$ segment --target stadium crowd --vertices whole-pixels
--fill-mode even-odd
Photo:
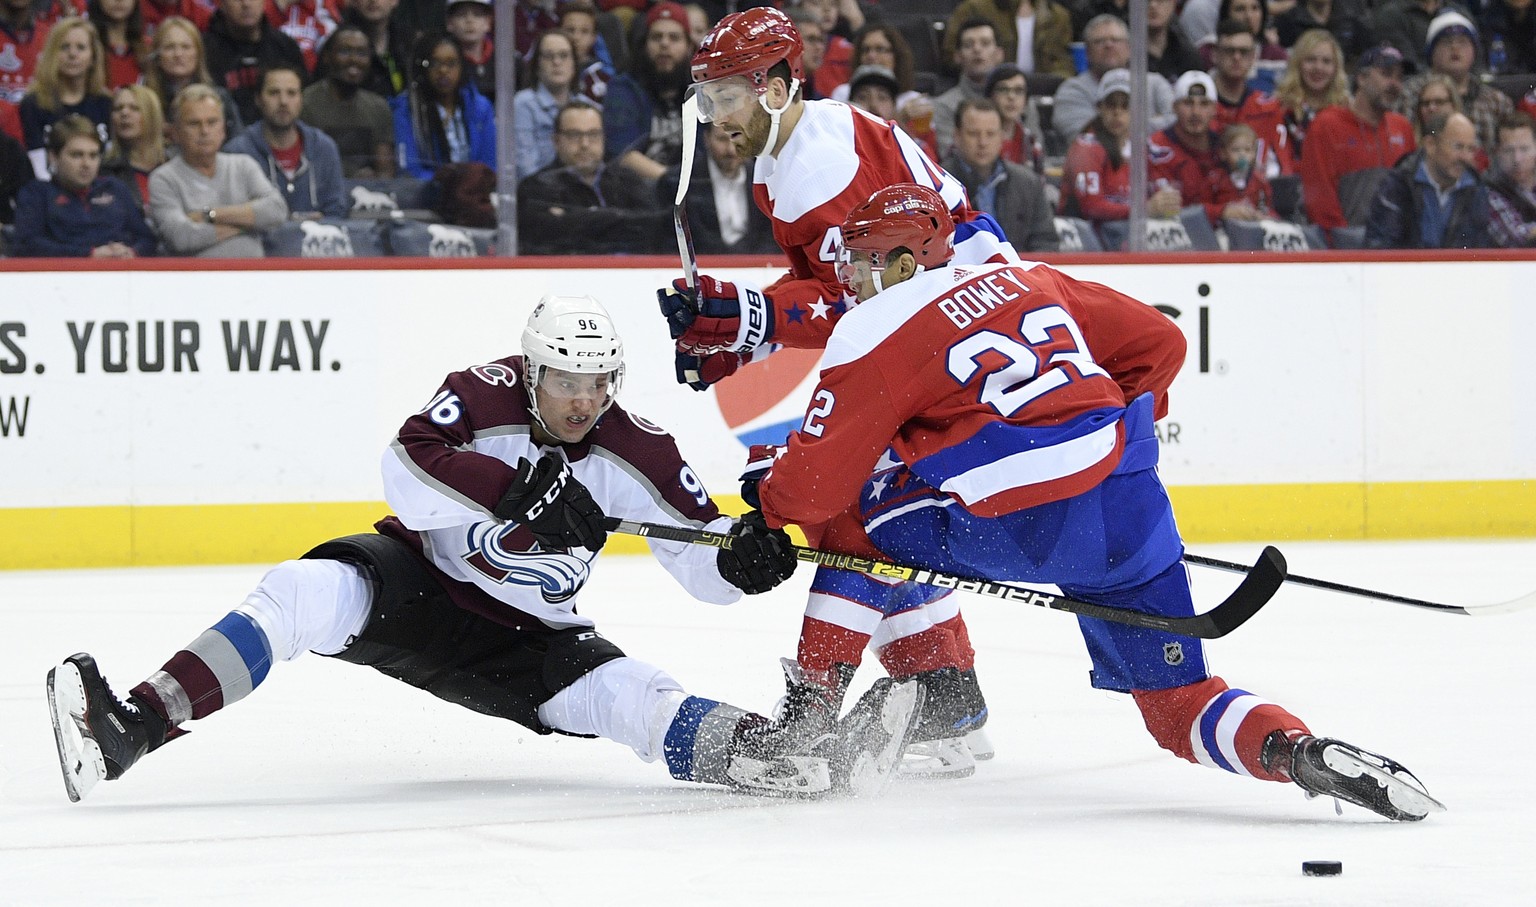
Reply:
[[[0,0],[0,255],[15,256],[478,254],[492,248],[496,151],[494,7],[491,0]],[[1234,249],[1527,247],[1536,245],[1536,5],[1524,0],[1148,0],[1148,244],[1154,248]],[[783,0],[805,43],[805,98],[844,101],[895,124],[964,183],[974,205],[994,215],[1021,251],[1121,249],[1130,207],[1130,39],[1122,0]],[[763,4],[733,0],[522,0],[515,4],[517,83],[509,86],[523,254],[668,253],[667,213],[680,170],[684,129],[700,129],[689,193],[699,251],[772,254],[777,247],[751,196],[752,169],[713,128],[682,121],[680,108],[697,42],[726,12]]]

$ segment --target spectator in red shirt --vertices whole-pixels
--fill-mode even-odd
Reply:
[[[142,74],[142,63],[146,48],[144,19],[137,0],[89,0],[86,7],[89,20],[96,29],[105,49],[107,88],[112,89],[139,82]]]
[[[1309,128],[1300,169],[1305,210],[1311,222],[1329,231],[1350,224],[1364,224],[1379,180],[1404,155],[1417,149],[1410,122],[1394,110],[1402,93],[1403,56],[1394,46],[1382,45],[1364,53],[1356,71],[1356,91],[1349,106],[1329,107],[1319,112]]]
[[[1214,49],[1215,68],[1211,72],[1215,85],[1217,102],[1212,123],[1214,129],[1219,132],[1229,124],[1242,123],[1251,127],[1259,142],[1256,163],[1262,176],[1271,177],[1295,170],[1287,139],[1284,108],[1273,96],[1250,87],[1247,74],[1257,52],[1257,44],[1247,25],[1231,18],[1219,24]]]
[[[1005,63],[997,67],[987,81],[985,96],[994,102],[1003,118],[1003,146],[1001,155],[1004,160],[1029,167],[1039,174],[1044,174],[1043,149],[1036,110],[1030,103],[1026,74],[1014,64]]]
[[[22,140],[23,133],[18,111],[14,104],[0,97],[0,132],[9,136],[19,144]]]
[[[1066,156],[1062,184],[1061,213],[1084,218],[1096,224],[1129,218],[1130,182],[1128,161],[1130,125],[1129,95],[1130,79],[1128,70],[1114,68],[1100,78],[1097,88],[1097,114],[1074,141]],[[1148,200],[1148,214],[1157,217],[1175,216],[1181,205],[1180,192],[1170,187],[1161,187]]]
[[[266,0],[265,14],[268,24],[290,37],[297,43],[303,55],[305,72],[314,73],[318,57],[318,49],[340,24],[339,0]]]
[[[37,59],[44,45],[50,22],[34,15],[30,0],[0,0],[0,60],[6,61],[4,66],[0,66],[0,99],[18,105],[31,84]]]
[[[1178,77],[1174,91],[1175,124],[1148,138],[1149,161],[1148,181],[1158,187],[1171,187],[1179,192],[1182,206],[1203,205],[1212,223],[1219,219],[1221,210],[1210,201],[1208,175],[1219,169],[1216,136],[1211,127],[1215,109],[1215,87],[1210,75],[1198,70],[1191,70]]]
[[[1307,131],[1317,112],[1329,106],[1347,105],[1350,101],[1343,51],[1337,39],[1327,30],[1313,29],[1303,33],[1297,40],[1275,94],[1284,111],[1284,122],[1287,133],[1286,143],[1291,158],[1299,168]]]
[[[1268,182],[1258,164],[1258,140],[1254,130],[1245,123],[1231,123],[1220,132],[1218,154],[1222,167],[1210,174],[1210,194],[1212,203],[1220,209],[1224,219],[1254,221],[1273,216],[1271,205],[1272,194]]]

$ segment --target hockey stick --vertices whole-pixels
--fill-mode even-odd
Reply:
[[[1435,602],[1357,587],[1331,581],[1292,574],[1287,574],[1285,581],[1361,597],[1397,603],[1444,613],[1478,616],[1508,613],[1536,607],[1536,590],[1509,601],[1479,605],[1459,605]],[[1248,568],[1240,563],[1186,553],[1182,559],[1191,564],[1232,572],[1246,572]]]
[[[810,548],[794,546],[799,561],[853,571],[874,577],[910,581],[1057,610],[1107,621],[1205,639],[1221,638],[1243,624],[1267,603],[1286,578],[1285,559],[1275,547],[1266,547],[1236,590],[1208,613],[1187,617],[1168,617],[1091,603],[1020,586]],[[703,530],[607,517],[604,521],[607,531],[720,548],[731,548],[730,536]]]
[[[680,257],[690,290],[697,294],[698,286],[698,275],[697,258],[686,210],[685,198],[690,183],[695,151],[698,126],[697,95],[690,93],[682,104],[683,142],[680,178],[674,201],[674,224]]]

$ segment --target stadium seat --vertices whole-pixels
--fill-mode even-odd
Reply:
[[[1104,247],[1090,222],[1082,218],[1057,216],[1053,219],[1059,242],[1059,251],[1064,252],[1103,252]]]
[[[344,180],[344,189],[351,199],[353,187],[359,187],[388,196],[401,210],[422,209],[427,208],[426,199],[427,182],[411,176],[404,176],[391,179]]]
[[[385,255],[377,222],[369,220],[339,219],[289,221],[267,231],[263,236],[264,251],[268,257],[325,258],[375,257]]]
[[[473,257],[494,254],[495,231],[433,223],[423,223],[412,220],[396,220],[388,223],[385,229],[391,254],[398,256],[431,257]]]
[[[1258,221],[1229,220],[1224,220],[1224,227],[1228,237],[1230,251],[1259,251],[1286,252],[1307,251],[1314,247],[1304,228],[1300,225],[1284,221],[1269,219]]]
[[[1146,252],[1197,251],[1221,251],[1220,243],[1204,212],[1203,206],[1192,205],[1181,210],[1178,219],[1149,218],[1146,225]],[[1128,221],[1111,221],[1103,224],[1100,231],[1105,248],[1112,251],[1125,251],[1129,227]]]
[[[1277,176],[1269,180],[1272,193],[1272,207],[1284,220],[1295,221],[1301,208],[1301,177],[1295,174]]]
[[[1333,248],[1343,250],[1363,249],[1365,245],[1365,237],[1366,227],[1358,225],[1348,225],[1335,228],[1330,233]]]

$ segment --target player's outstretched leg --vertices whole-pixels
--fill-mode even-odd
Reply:
[[[167,739],[168,722],[143,700],[131,694],[126,705],[117,699],[90,655],[82,653],[67,658],[62,665],[49,671],[47,685],[58,752],[66,790],[72,802],[81,800],[99,781],[117,779],[147,753],[161,746]]]
[[[1327,796],[1346,801],[1396,821],[1417,821],[1446,808],[1441,802],[1430,796],[1416,776],[1394,760],[1333,738],[1322,738],[1304,734],[1289,736],[1277,730],[1265,740],[1261,758],[1266,769],[1286,776],[1311,796]]]

